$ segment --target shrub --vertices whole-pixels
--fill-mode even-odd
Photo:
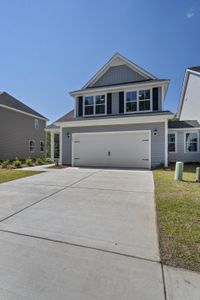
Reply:
[[[50,158],[46,158],[45,157],[44,162],[48,164],[52,163],[51,159]]]
[[[36,165],[44,165],[45,163],[43,159],[41,158],[37,158],[36,161]]]
[[[13,162],[13,166],[16,168],[20,168],[22,164],[22,163],[17,157]]]
[[[1,164],[2,168],[8,168],[8,167],[10,163],[10,161],[8,160],[4,160]]]
[[[25,162],[26,166],[32,166],[33,165],[33,161],[30,157],[26,159]]]

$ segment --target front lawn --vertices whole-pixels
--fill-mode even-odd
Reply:
[[[157,214],[160,240],[160,249],[162,262],[172,266],[181,267],[200,272],[200,183],[195,183],[195,165],[185,165],[184,170],[184,177],[182,182],[174,182],[174,170],[163,170],[159,169],[154,171],[155,190]]]
[[[0,183],[6,182],[17,179],[25,177],[30,176],[41,173],[42,172],[35,171],[31,171],[27,170],[29,171],[18,170],[8,169],[9,170],[5,169],[0,169]]]

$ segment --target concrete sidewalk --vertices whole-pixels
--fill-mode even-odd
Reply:
[[[103,300],[107,299],[162,300],[183,299],[200,300],[198,287],[200,283],[199,274],[182,271],[167,267],[162,267],[159,256],[154,197],[154,187],[152,173],[148,171],[115,170],[67,168],[59,170],[51,169],[47,172],[0,185],[0,274],[0,294],[3,299],[68,299]],[[178,292],[180,286],[182,293]]]

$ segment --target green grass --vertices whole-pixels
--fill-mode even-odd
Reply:
[[[156,200],[157,216],[159,229],[161,256],[163,263],[174,266],[190,269],[196,271],[200,271],[200,183],[195,183],[195,173],[196,165],[185,165],[184,170],[183,182],[174,182],[174,170],[154,170],[155,190]]]
[[[22,178],[29,176],[30,176],[41,173],[42,172],[36,171],[28,171],[16,170],[10,169],[8,170],[0,169],[0,183],[2,183],[17,179]]]

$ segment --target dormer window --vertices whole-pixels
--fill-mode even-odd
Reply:
[[[130,91],[132,92],[127,92],[126,95],[126,112],[132,112],[137,111],[137,91]]]
[[[86,115],[93,115],[94,113],[94,97],[92,96],[87,96],[84,98],[85,114]]]
[[[146,89],[148,90],[140,90],[139,93],[139,110],[142,111],[149,111],[151,108],[151,93],[150,89]]]
[[[151,101],[152,103],[151,94],[152,94],[151,89],[148,89],[144,90],[126,91],[125,112],[127,113],[134,112],[151,111]]]
[[[98,114],[105,114],[105,95],[97,95],[95,98],[95,113]]]
[[[85,96],[84,99],[84,114],[85,116],[98,115],[105,115],[106,108],[105,110],[106,104],[106,99],[105,94],[100,95],[90,96]]]

